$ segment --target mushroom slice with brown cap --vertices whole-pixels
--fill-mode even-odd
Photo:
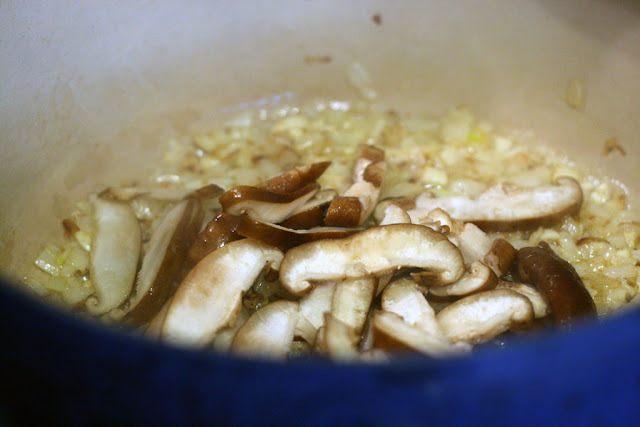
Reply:
[[[334,318],[352,328],[355,333],[359,335],[362,331],[368,316],[375,294],[377,281],[375,277],[364,277],[362,278],[347,279],[337,283],[335,289],[332,300],[331,313]]]
[[[496,238],[493,242],[489,252],[487,252],[483,258],[484,263],[488,265],[498,277],[502,277],[509,269],[515,260],[517,250],[507,240],[500,238]]]
[[[332,189],[325,189],[317,192],[315,196],[304,204],[304,205],[292,212],[290,216],[279,225],[294,229],[307,229],[318,226],[323,225],[327,207],[337,195],[336,191]]]
[[[373,171],[366,172],[370,165],[381,162],[385,160],[385,151],[374,146],[363,144],[359,146],[358,157],[354,166],[352,180],[355,182],[372,179],[370,175],[368,179],[364,176],[368,173],[371,174]]]
[[[350,197],[338,196],[333,199],[327,210],[324,220],[324,224],[329,226],[350,227],[357,227],[360,223],[361,216],[363,209],[362,203],[358,197]]]
[[[315,195],[319,188],[319,184],[311,183],[294,192],[288,193],[277,193],[256,187],[246,186],[238,186],[224,193],[219,199],[220,204],[226,212],[234,215],[238,215],[245,212],[258,221],[274,223],[278,223],[284,220],[295,210],[306,203],[309,199]]]
[[[133,187],[109,187],[100,193],[101,198],[117,201],[130,201],[142,196],[146,196],[157,200],[178,202],[186,198],[194,198],[200,200],[205,200],[217,197],[224,193],[224,190],[216,184],[209,184],[194,190],[190,190],[182,188],[148,187],[150,188],[131,186]]]
[[[504,231],[534,228],[540,226],[548,226],[556,223],[566,216],[577,214],[580,209],[583,198],[582,190],[579,183],[575,179],[568,177],[559,177],[554,184],[535,187],[521,188],[509,183],[502,183],[487,190],[474,199],[464,196],[454,196],[433,198],[431,194],[423,194],[416,199],[416,209],[409,211],[411,217],[423,215],[435,208],[442,208],[454,218],[467,222],[472,222],[484,230]]]
[[[354,167],[353,178],[354,183],[343,195],[334,199],[328,207],[324,224],[338,226],[350,226],[361,225],[369,218],[375,207],[379,197],[380,189],[386,170],[386,164],[384,160],[384,151],[372,146],[362,145]]]
[[[267,180],[257,186],[259,188],[278,193],[290,193],[295,192],[310,184],[315,182],[326,170],[331,165],[331,161],[326,161],[297,167],[280,175]]]
[[[528,298],[517,292],[506,289],[498,289],[478,293],[465,297],[453,303],[442,310],[437,315],[437,319],[444,334],[451,342],[466,342],[474,344],[485,342],[506,331],[513,328],[521,328],[529,325],[534,320],[534,311],[531,303]]]
[[[461,278],[455,282],[442,286],[433,286],[429,288],[429,293],[439,297],[456,296],[462,296],[486,290],[494,289],[498,283],[498,278],[491,268],[481,261],[477,261],[472,264]]]
[[[435,230],[443,233],[460,249],[467,264],[472,263],[480,259],[490,250],[492,242],[490,238],[480,229],[472,223],[468,223],[452,218],[447,212],[440,208],[436,208],[424,214],[416,210],[408,211],[412,223],[425,225]]]
[[[404,267],[414,267],[431,270],[439,281],[444,284],[457,280],[464,273],[464,262],[459,249],[443,235],[424,226],[409,224],[394,224],[370,228],[352,236],[335,240],[322,240],[301,245],[288,251],[283,260],[280,271],[280,279],[284,288],[296,295],[304,293],[312,287],[311,281],[333,280],[385,274]]]
[[[90,251],[90,274],[97,295],[88,298],[86,304],[89,311],[94,314],[103,314],[119,306],[128,298],[133,288],[141,247],[141,230],[135,215],[129,204],[97,198],[94,204],[94,212],[96,227],[96,234]]]
[[[187,254],[180,276],[182,278],[201,260],[210,253],[228,243],[238,240],[242,238],[236,231],[238,224],[235,216],[229,215],[219,211],[215,216],[204,228],[197,236],[191,245]]]
[[[373,314],[372,323],[376,346],[384,349],[393,350],[405,350],[410,349],[434,357],[442,357],[470,350],[468,345],[453,344],[443,337],[429,333],[414,325],[408,323],[400,316],[394,313],[383,311],[378,311]]]
[[[285,300],[279,300],[266,305],[255,312],[251,316],[237,332],[232,342],[230,349],[232,353],[281,359],[285,358],[290,349],[294,336],[294,330],[298,319],[299,307],[297,302]]]
[[[145,322],[154,315],[172,294],[172,285],[178,274],[191,244],[197,235],[202,222],[203,212],[200,202],[194,199],[187,199],[177,205],[168,212],[152,235],[139,272],[134,295],[127,301],[127,318],[135,322]]]
[[[315,343],[317,333],[324,323],[324,314],[330,311],[332,307],[333,296],[336,288],[336,282],[328,282],[319,284],[299,301],[300,307],[300,314],[296,328],[295,334],[311,344]]]
[[[240,235],[249,238],[286,250],[302,244],[314,241],[326,239],[337,239],[347,237],[363,230],[355,229],[335,227],[316,227],[305,230],[294,230],[274,224],[267,223],[254,220],[245,213],[240,216],[235,218],[229,218],[229,223],[234,224],[236,232]],[[231,216],[222,212],[222,216]]]
[[[495,289],[509,289],[520,293],[528,298],[532,305],[534,310],[534,314],[536,319],[548,316],[552,312],[549,305],[541,293],[533,287],[524,283],[505,281],[500,280]]]
[[[203,346],[212,340],[219,329],[234,323],[241,306],[242,294],[248,290],[266,265],[277,268],[283,256],[281,250],[248,239],[230,243],[208,255],[195,266],[179,286],[171,301],[161,328],[161,339],[167,341],[184,345]]]
[[[573,266],[556,254],[544,240],[538,246],[521,248],[516,255],[517,260],[518,272],[522,281],[535,285],[542,293],[549,302],[554,321],[564,327],[570,327],[573,322],[582,318],[595,317],[597,313],[594,301]]]

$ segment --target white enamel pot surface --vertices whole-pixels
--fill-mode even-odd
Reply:
[[[59,220],[88,192],[139,177],[153,169],[158,141],[206,128],[229,111],[257,100],[355,99],[357,95],[346,79],[347,66],[357,60],[369,71],[378,94],[377,104],[401,111],[436,113],[464,103],[480,116],[505,127],[533,130],[538,138],[628,186],[632,205],[640,207],[640,168],[640,6],[635,1],[351,1],[199,1],[73,2],[60,0],[49,2],[0,2],[0,266],[5,282],[1,288],[3,395],[1,418],[27,422],[41,415],[77,423],[128,421],[148,423],[205,422],[327,423],[332,422],[379,424],[547,421],[571,420],[583,423],[639,421],[640,368],[632,355],[640,349],[640,315],[635,311],[579,329],[572,335],[554,333],[515,344],[514,348],[443,361],[412,359],[385,366],[336,366],[317,361],[287,365],[243,360],[168,348],[81,321],[15,290],[21,274],[48,239],[59,233]],[[564,98],[567,81],[578,78],[585,86],[585,108],[569,109]],[[602,156],[602,142],[615,136],[627,153]],[[331,62],[311,64],[304,62],[305,55],[330,55]]]

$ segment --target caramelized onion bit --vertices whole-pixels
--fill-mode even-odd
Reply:
[[[567,327],[577,320],[583,318],[596,316],[596,310],[594,302],[579,276],[572,265],[555,254],[546,242],[540,242],[537,247],[527,247],[520,249],[517,253],[517,263],[520,279],[537,287],[549,302],[553,319],[557,324]]]

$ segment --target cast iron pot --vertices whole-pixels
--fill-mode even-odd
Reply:
[[[640,138],[637,101],[640,97],[640,11],[636,2],[586,1],[348,2],[331,1],[229,2],[70,2],[58,0],[44,4],[9,1],[0,4],[0,262],[5,283],[0,288],[0,341],[2,405],[0,420],[19,423],[45,419],[73,424],[392,424],[616,424],[640,422],[640,364],[640,312],[634,310],[601,322],[582,325],[570,334],[555,332],[517,340],[505,348],[483,348],[469,356],[443,360],[411,358],[381,366],[346,366],[315,360],[281,364],[174,349],[93,324],[37,301],[20,290],[19,279],[44,242],[58,234],[59,221],[79,198],[106,185],[136,179],[153,169],[162,140],[208,128],[213,121],[249,103],[301,102],[311,99],[353,99],[358,96],[348,84],[345,69],[356,60],[370,72],[378,94],[377,103],[401,111],[439,113],[451,106],[466,103],[480,116],[505,127],[534,130],[537,138],[561,149],[584,164],[628,184],[631,203],[638,207]],[[579,78],[587,90],[584,109],[569,109],[564,99],[566,82]],[[602,142],[615,135],[628,154],[602,157]],[[306,55],[329,55],[330,63],[307,63]]]

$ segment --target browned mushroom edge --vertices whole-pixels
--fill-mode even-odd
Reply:
[[[593,317],[597,315],[595,304],[593,300],[573,266],[555,253],[546,242],[540,242],[538,246],[521,248],[517,253],[517,267],[521,280],[537,287],[543,294],[550,304],[553,320],[558,324],[564,327],[569,327],[577,320],[584,318]]]
[[[271,192],[283,194],[295,192],[316,181],[326,170],[331,165],[331,161],[325,161],[295,168],[282,174],[261,183],[257,187]]]
[[[300,245],[306,243],[324,239],[337,239],[347,237],[362,231],[362,229],[354,229],[331,227],[319,227],[306,230],[295,230],[273,224],[256,221],[246,214],[235,216],[223,212],[220,215],[222,223],[227,223],[233,226],[235,231],[241,236],[255,240],[286,250]]]

